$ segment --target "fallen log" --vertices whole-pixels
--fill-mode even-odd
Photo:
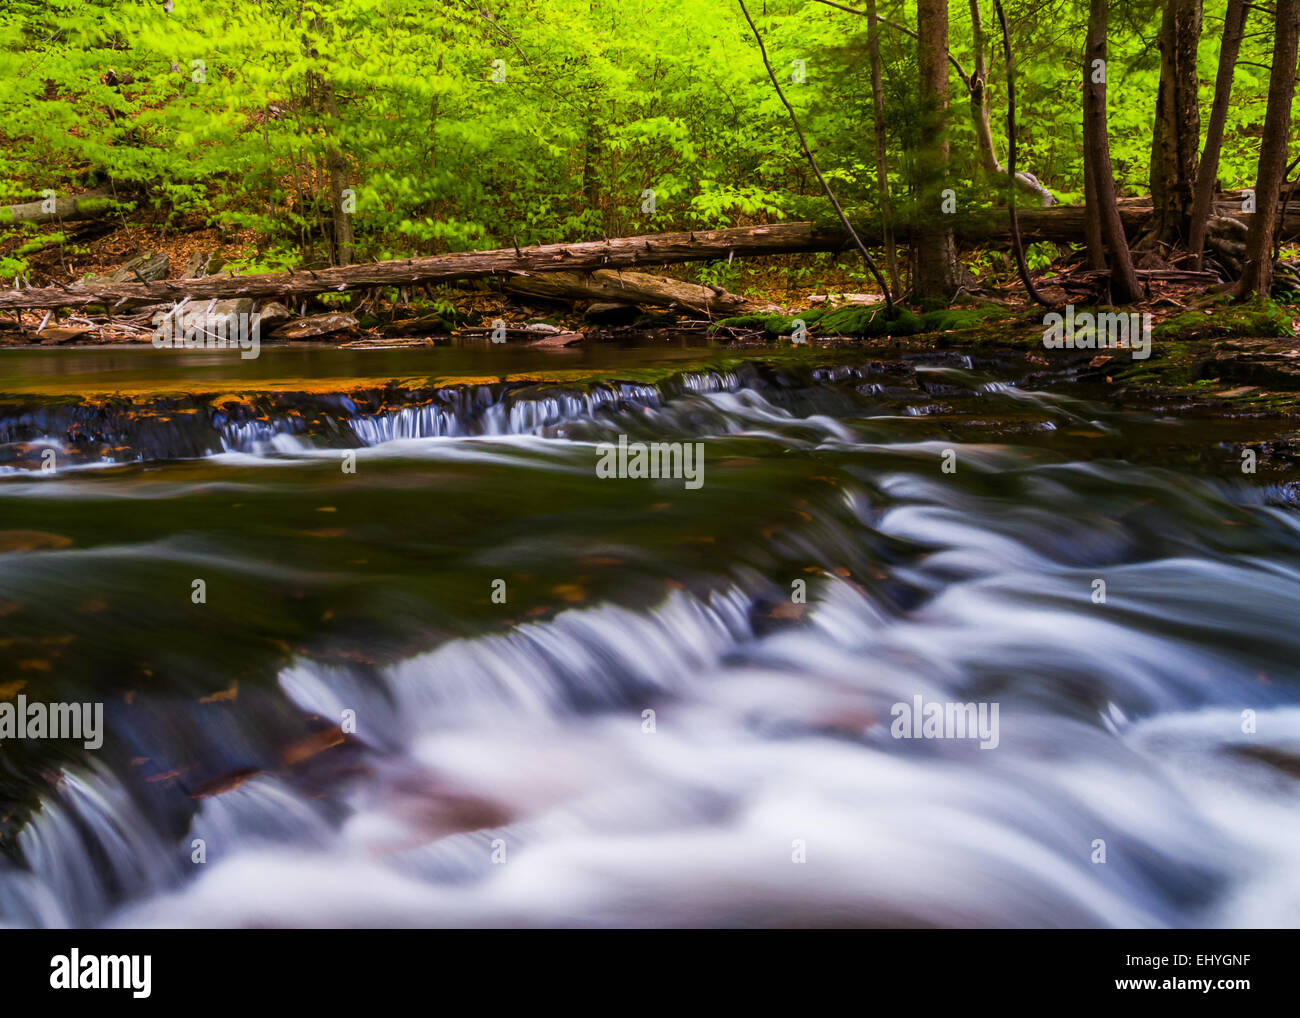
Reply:
[[[490,284],[511,293],[548,299],[570,301],[577,300],[610,301],[680,308],[707,315],[729,316],[775,310],[775,305],[753,301],[722,289],[639,272],[600,269],[589,273],[563,272],[534,275],[509,276]]]
[[[0,226],[25,222],[44,223],[92,219],[104,216],[111,208],[112,196],[108,190],[90,192],[77,196],[55,196],[51,208],[47,199],[7,206],[0,206]]]
[[[662,234],[579,243],[455,253],[351,266],[239,276],[216,275],[195,279],[109,285],[80,284],[0,291],[0,308],[83,307],[92,304],[105,304],[114,308],[169,300],[250,297],[292,298],[359,288],[443,283],[461,279],[653,265],[810,251],[840,250],[849,240],[839,230],[803,222],[703,231]]]
[[[230,274],[191,279],[119,284],[88,283],[0,290],[0,309],[70,308],[101,304],[114,309],[183,299],[300,298],[322,293],[374,287],[423,285],[497,276],[523,278],[538,274],[594,272],[599,270],[782,254],[841,251],[853,243],[841,227],[797,222],[713,230],[661,234],[587,242],[444,254],[361,265],[238,276]],[[1020,233],[1026,242],[1078,242],[1083,238],[1086,213],[1082,206],[1059,206],[1022,209],[1019,215]],[[1008,237],[1005,214],[996,208],[952,216],[954,234],[965,243],[1002,245]],[[1151,214],[1150,200],[1132,199],[1119,202],[1121,220],[1127,233],[1134,234]],[[1300,235],[1300,202],[1289,204],[1284,221],[1284,236]],[[1220,202],[1215,213],[1225,219],[1246,220],[1237,202]],[[858,231],[865,243],[880,243],[879,224],[865,223]],[[906,239],[906,230],[898,229],[900,241]]]

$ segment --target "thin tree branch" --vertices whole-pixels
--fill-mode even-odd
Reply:
[[[767,72],[781,101],[787,110],[800,142],[802,150],[843,225],[852,238],[869,270],[882,290],[887,313],[893,313],[893,302],[889,287],[825,179],[815,158],[812,154],[793,108],[787,99],[772,68],[760,33],[743,0],[736,0],[755,36]]]
[[[1009,222],[1013,249],[1019,274],[1029,296],[1043,307],[1053,307],[1037,290],[1030,276],[1025,258],[1023,243],[1018,224],[1015,193],[1017,142],[1015,115],[1016,103],[1014,62],[1008,24],[1001,0],[992,0],[1002,29],[1007,88],[1008,172],[1007,177]]]

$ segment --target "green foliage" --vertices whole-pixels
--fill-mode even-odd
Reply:
[[[155,0],[8,0],[0,18],[0,203],[29,200],[47,186],[62,194],[108,180],[176,224],[202,222],[251,240],[257,253],[236,267],[245,271],[327,263],[331,256],[332,214],[342,186],[352,191],[356,259],[742,224],[797,216],[829,221],[832,211],[805,160],[738,7],[709,0],[521,0],[485,7],[462,0],[179,0],[170,12]],[[865,19],[811,0],[773,0],[753,7],[769,56],[823,170],[849,214],[868,217],[878,211]],[[1020,162],[1066,202],[1083,196],[1079,89],[1086,2],[1009,0],[1017,56]],[[1146,191],[1159,56],[1152,43],[1161,5],[1139,1],[1114,9],[1108,68],[1111,154],[1122,192]],[[887,25],[881,31],[890,190],[899,213],[907,214],[908,147],[917,145],[916,42]],[[1243,46],[1219,176],[1226,187],[1252,183],[1267,86],[1270,34],[1256,25]],[[964,87],[953,73],[950,182],[964,211],[1002,202],[1003,193],[981,170]],[[988,91],[995,143],[1005,159],[1004,84],[992,13],[983,5],[991,55]],[[1207,0],[1200,58],[1205,108],[1212,94],[1224,0]],[[951,4],[952,57],[969,71],[974,59],[969,8]],[[882,6],[896,23],[915,24],[915,3]],[[699,279],[726,286],[732,267],[701,268]],[[1051,251],[1030,247],[1030,267],[1041,267]],[[792,81],[793,61],[804,61],[806,81]]]

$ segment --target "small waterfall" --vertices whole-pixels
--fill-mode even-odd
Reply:
[[[99,769],[86,772],[65,771],[60,780],[57,797],[46,800],[19,835],[17,846],[26,870],[8,876],[0,868],[0,921],[51,926],[77,925],[100,920],[115,904],[157,892],[178,882],[182,871],[179,849],[160,837],[135,804],[129,792],[114,775]]]
[[[398,439],[450,437],[462,434],[461,422],[453,411],[432,402],[421,406],[404,408],[363,418],[355,418],[348,422],[361,444],[371,446]]]
[[[597,381],[580,388],[551,384],[507,383],[349,394],[267,393],[248,404],[168,400],[155,404],[80,405],[59,410],[43,409],[0,418],[0,470],[39,469],[39,448],[59,449],[63,463],[146,461],[197,457],[226,451],[260,456],[291,453],[316,445],[327,447],[373,446],[396,440],[521,435],[560,436],[565,425],[598,419],[607,413],[657,409],[674,399],[737,391],[760,381],[757,373],[707,369],[683,372],[658,384],[624,381]]]

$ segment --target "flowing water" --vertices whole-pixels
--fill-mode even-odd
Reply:
[[[1300,922],[1300,518],[1284,455],[1253,476],[1240,471],[1241,444],[1292,448],[1289,426],[1133,401],[1102,384],[954,354],[893,358],[757,352],[748,357],[664,347],[557,355],[443,349],[384,353],[276,351],[237,365],[219,355],[44,351],[0,360],[0,701],[103,702],[105,744],[9,739],[0,749],[0,926],[324,926],[328,925],[1293,926]],[[597,477],[599,443],[701,442],[704,480]],[[997,706],[995,738],[895,738],[894,714],[915,700]],[[114,398],[81,399],[91,383]]]

